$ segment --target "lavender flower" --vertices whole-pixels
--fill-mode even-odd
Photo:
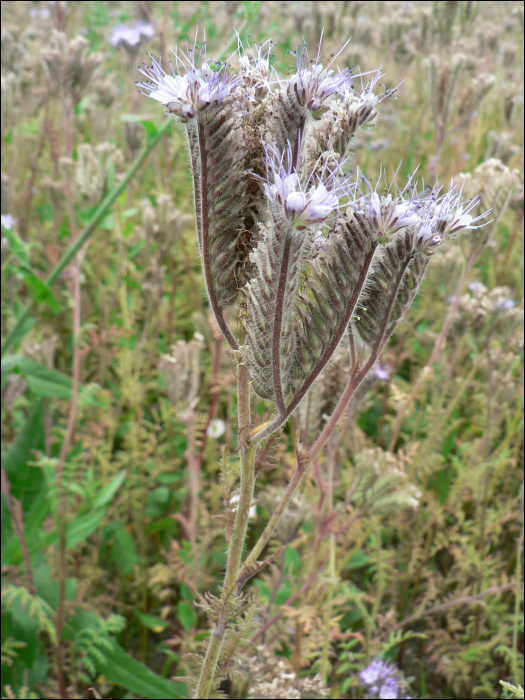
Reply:
[[[2,214],[1,217],[1,223],[2,227],[6,229],[8,231],[12,229],[15,225],[16,221],[12,215],[8,214]]]
[[[167,113],[177,116],[184,122],[193,118],[212,104],[222,104],[239,82],[240,78],[234,74],[227,74],[227,65],[223,64],[215,70],[210,69],[206,56],[206,50],[205,45],[197,58],[195,49],[186,51],[188,55],[174,51],[176,67],[185,71],[182,75],[175,71],[170,60],[172,75],[168,75],[157,61],[149,54],[152,61],[152,67],[145,66],[138,71],[148,78],[147,82],[135,83],[147,92],[142,93],[159,102],[163,105]]]
[[[386,381],[390,379],[390,373],[385,368],[380,365],[378,365],[375,369],[374,373],[376,378],[382,381]]]
[[[123,24],[120,24],[114,27],[110,38],[110,42],[114,48],[118,48],[122,44],[129,49],[136,49],[143,39],[151,39],[154,34],[154,28],[152,24],[140,21],[131,26]]]
[[[380,660],[376,659],[370,663],[367,667],[360,672],[359,676],[362,683],[364,685],[370,686],[369,690],[373,693],[377,693],[379,688],[388,678],[392,677],[396,669]]]
[[[503,311],[513,309],[516,303],[511,299],[500,296],[496,301],[493,311]]]
[[[398,684],[395,678],[389,677],[383,684],[379,690],[379,697],[381,700],[386,699],[398,699]]]
[[[255,44],[252,48],[248,42],[246,49],[239,36],[238,42],[239,62],[241,69],[241,73],[251,83],[251,87],[255,87],[259,98],[270,91],[271,85],[270,77],[272,72],[270,65],[270,53],[275,44],[271,40],[267,40],[259,45]],[[248,52],[253,56],[250,59]]]
[[[325,69],[320,62],[322,36],[314,64],[310,60],[306,46],[301,47],[296,56],[296,65],[297,73],[290,79],[290,84],[297,96],[299,104],[311,111],[314,117],[318,117],[328,108],[324,101],[333,94],[343,95],[348,91],[353,88],[351,67],[334,76],[334,71],[330,69],[336,59],[348,44],[348,41],[339,52],[332,59]]]
[[[339,207],[340,199],[349,195],[350,191],[347,177],[337,181],[335,173],[329,173],[317,186],[313,185],[309,187],[310,178],[303,189],[299,176],[291,167],[292,159],[291,148],[289,144],[286,152],[287,162],[287,168],[283,163],[284,155],[279,158],[276,150],[266,149],[267,173],[267,181],[265,185],[265,190],[270,201],[283,207],[285,215],[297,230],[305,230],[308,226],[324,223],[333,211]],[[326,171],[326,167],[321,174],[321,181]]]
[[[488,222],[482,225],[473,225],[478,221],[482,220],[492,212],[492,208],[474,218],[470,213],[477,205],[481,199],[479,195],[469,202],[461,203],[462,192],[457,192],[456,188],[452,188],[446,195],[444,195],[435,202],[436,210],[433,215],[436,219],[440,219],[439,232],[441,235],[453,237],[463,229],[477,229],[491,222]],[[439,190],[435,190],[428,199],[432,199]]]
[[[392,699],[397,700],[400,690],[397,675],[398,671],[396,665],[390,665],[378,659],[376,659],[360,672],[359,676],[362,684],[367,687],[367,694],[377,695],[381,700],[386,699]],[[410,696],[405,697],[410,700]]]
[[[428,256],[430,256],[434,254],[436,248],[443,242],[443,238],[440,235],[434,234],[430,221],[422,224],[416,236],[417,245],[419,250]]]
[[[381,197],[374,191],[369,195],[362,199],[360,209],[363,210],[367,218],[372,229],[380,232],[380,241],[385,243],[399,230],[421,223],[421,219],[416,213],[417,205],[403,198],[402,193],[393,199],[391,194],[387,194]]]

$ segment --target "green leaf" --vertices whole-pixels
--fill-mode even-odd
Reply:
[[[146,241],[142,240],[128,249],[128,256],[130,260],[134,258],[142,249],[145,245]]]
[[[181,597],[189,601],[193,601],[194,597],[192,592],[190,588],[184,583],[182,583],[180,589],[180,593]]]
[[[369,556],[362,551],[356,551],[347,563],[344,569],[355,569],[360,568],[368,564],[369,560]]]
[[[104,659],[96,662],[99,672],[103,674],[110,683],[130,691],[135,696],[146,698],[157,698],[161,700],[168,700],[188,697],[188,692],[184,683],[168,680],[159,676],[124,651],[113,638],[103,635],[111,643],[111,648],[104,649]],[[70,617],[64,627],[64,638],[72,641],[83,629],[92,629],[99,633],[100,627],[99,619],[93,613],[86,613],[80,610],[75,610],[76,614]]]
[[[157,128],[152,121],[144,119],[140,122],[144,128],[146,133],[147,139],[149,141],[154,138],[157,134]]]
[[[289,581],[285,581],[278,592],[275,599],[277,605],[281,605],[285,604],[288,599],[290,598],[291,594],[291,590]]]
[[[167,680],[157,675],[143,664],[124,652],[124,650],[113,641],[113,651],[104,653],[106,663],[98,664],[99,669],[111,684],[118,685],[132,692],[136,695],[146,698],[155,698],[159,700],[170,700],[174,698],[185,698],[189,696],[186,685],[178,681]]]
[[[126,475],[126,470],[122,469],[114,479],[95,496],[92,505],[93,509],[97,509],[109,503],[113,498],[115,494],[120,487],[124,480]]]
[[[29,262],[26,249],[26,244],[22,241],[13,228],[8,230],[2,226],[2,233],[7,239],[11,252],[23,266],[29,266]]]
[[[156,633],[160,633],[169,626],[168,622],[158,617],[142,613],[136,610],[134,610],[135,615],[140,622],[146,627]]]
[[[89,515],[77,518],[66,525],[66,548],[70,549],[84,542],[100,525],[105,515],[105,511],[98,511]],[[58,543],[58,531],[54,531],[44,539],[45,546]]]
[[[47,282],[41,279],[31,270],[27,268],[24,268],[23,272],[26,285],[34,301],[38,303],[44,303],[50,306],[54,313],[58,313],[61,311],[61,307]]]
[[[142,289],[142,285],[141,285],[137,282],[136,282],[131,278],[127,276],[123,276],[123,279],[126,283],[129,288],[133,290],[138,290]]]
[[[299,554],[296,550],[291,547],[288,547],[285,553],[285,568],[287,572],[290,566],[291,566],[295,574],[299,571],[301,564],[301,559]]]
[[[24,513],[30,508],[33,502],[40,494],[44,486],[44,476],[42,471],[34,467],[29,466],[28,462],[34,459],[33,450],[44,450],[43,401],[39,400],[32,408],[26,421],[15,442],[8,451],[2,454],[2,466],[6,472],[10,485],[11,495],[15,498],[21,500]]]
[[[179,619],[182,625],[186,632],[190,632],[196,624],[197,618],[196,614],[192,607],[188,602],[184,601],[179,601],[177,605],[177,610]]]
[[[32,375],[27,375],[26,379],[29,387],[32,392],[38,396],[50,398],[67,399],[71,399],[71,387],[64,386],[63,384]]]
[[[25,376],[29,386],[32,391],[39,396],[50,398],[71,399],[72,381],[70,377],[55,370],[47,368],[23,357],[21,364],[18,365],[20,370]]]
[[[2,359],[1,367],[2,377],[2,386],[4,385],[6,377],[10,373],[17,370],[24,374],[30,389],[38,396],[49,398],[70,399],[71,395],[72,381],[70,377],[56,370],[47,368],[31,360],[20,355],[11,355]]]
[[[115,221],[114,216],[112,212],[109,212],[101,221],[99,224],[99,227],[106,230],[111,231],[113,231],[115,223]]]
[[[113,543],[110,554],[112,560],[124,575],[131,573],[134,567],[138,565],[140,561],[135,541],[127,531],[121,522],[115,521],[104,527],[104,541],[112,539]]]

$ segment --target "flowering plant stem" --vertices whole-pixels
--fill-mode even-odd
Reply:
[[[281,500],[256,544],[246,559],[240,574],[239,579],[244,582],[250,576],[249,570],[254,564],[268,542],[282,514],[288,505],[297,487],[307,473],[311,464],[321,451],[346,410],[355,392],[379,357],[382,350],[388,341],[393,330],[389,332],[385,328],[382,334],[378,339],[366,363],[361,367],[356,367],[334,411],[323,430],[308,453],[297,456],[297,464],[296,469]],[[408,260],[399,279],[398,287],[403,277],[404,271],[408,265]],[[391,307],[396,295],[392,294]],[[258,433],[255,439],[260,438]]]
[[[195,694],[195,698],[206,698],[210,696],[219,657],[227,627],[226,613],[228,600],[231,595],[236,595],[236,591],[242,553],[246,535],[255,482],[254,461],[255,446],[251,445],[248,438],[250,425],[250,392],[249,375],[247,369],[241,365],[238,383],[238,437],[240,457],[241,483],[241,492],[229,546],[227,566],[222,594],[222,604],[219,617],[211,633],[206,655]]]

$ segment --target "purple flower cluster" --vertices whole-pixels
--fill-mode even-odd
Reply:
[[[377,695],[381,700],[386,699],[395,699],[401,698],[399,684],[397,678],[397,667],[394,665],[390,665],[378,659],[376,659],[360,672],[359,676],[362,685],[366,687],[367,694]],[[411,696],[403,696],[409,700]]]
[[[373,230],[380,231],[387,241],[394,233],[402,229],[419,224],[421,221],[420,217],[416,214],[417,205],[409,201],[405,201],[401,195],[393,200],[392,195],[387,194],[381,198],[374,190],[363,202],[366,216]]]
[[[326,109],[325,100],[333,94],[343,95],[353,88],[351,69],[349,68],[335,75],[331,67],[339,55],[346,47],[348,42],[330,62],[325,69],[320,62],[321,37],[315,63],[310,60],[306,46],[302,47],[296,54],[296,74],[291,78],[290,83],[297,96],[299,103],[309,109],[314,116],[321,116],[322,111]]]
[[[142,40],[151,39],[154,35],[154,28],[152,24],[147,22],[139,21],[132,25],[120,24],[114,27],[110,38],[110,42],[114,48],[118,48],[121,44],[130,49],[138,47]]]
[[[218,105],[223,103],[239,83],[240,77],[233,74],[228,74],[226,63],[212,69],[207,61],[205,44],[198,55],[196,49],[188,49],[187,53],[174,51],[177,72],[169,60],[172,75],[168,75],[159,63],[149,54],[152,61],[152,67],[145,66],[138,71],[148,78],[148,81],[136,84],[144,90],[143,94],[161,103],[169,114],[177,116],[183,121],[188,121],[204,110],[213,103]]]
[[[305,230],[308,226],[323,224],[334,210],[338,210],[341,198],[350,196],[351,189],[347,178],[337,179],[336,174],[323,171],[319,184],[310,186],[310,178],[303,188],[299,177],[292,166],[293,159],[290,145],[280,157],[279,152],[266,148],[267,181],[265,185],[266,194],[273,203],[283,207],[286,218],[290,221],[296,230]],[[287,167],[284,164],[285,155],[287,159]]]

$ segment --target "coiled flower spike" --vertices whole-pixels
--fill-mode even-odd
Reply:
[[[351,190],[347,176],[337,179],[337,173],[330,172],[324,177],[327,171],[326,164],[323,169],[318,184],[310,186],[311,177],[303,188],[299,177],[293,166],[292,150],[289,143],[286,150],[280,157],[277,150],[266,147],[267,182],[265,184],[265,191],[268,198],[273,204],[282,207],[286,217],[293,225],[296,230],[303,230],[312,225],[321,225],[327,220],[332,212],[339,209],[339,203],[342,198],[350,196]],[[283,162],[286,155],[286,168]]]
[[[297,96],[298,102],[309,110],[315,118],[319,118],[328,107],[325,103],[328,97],[334,94],[344,95],[348,91],[353,88],[352,81],[352,69],[348,68],[336,75],[331,68],[335,61],[348,44],[349,40],[331,60],[325,68],[320,62],[322,36],[321,36],[315,61],[311,62],[306,45],[296,52],[296,74],[291,78],[290,83]]]
[[[206,43],[197,56],[196,45],[185,54],[177,49],[173,51],[175,58],[176,71],[168,57],[172,75],[168,75],[150,53],[152,64],[150,68],[145,65],[137,70],[149,79],[145,82],[135,83],[144,90],[143,94],[161,103],[167,113],[178,117],[184,122],[191,120],[212,104],[222,104],[231,94],[240,81],[239,75],[227,73],[227,64],[216,65],[216,71],[209,67],[206,52]]]

